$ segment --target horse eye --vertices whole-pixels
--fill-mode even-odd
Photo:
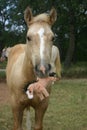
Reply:
[[[31,41],[31,39],[28,35],[27,37],[27,40],[30,41]]]

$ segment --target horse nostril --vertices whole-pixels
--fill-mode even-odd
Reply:
[[[47,64],[43,65],[35,65],[35,69],[34,67],[36,75],[39,77],[43,77],[47,76],[49,72],[51,69],[51,65],[50,64]]]
[[[52,70],[51,69],[51,64],[48,64],[48,71]]]
[[[36,65],[35,68],[36,71],[38,71],[38,65]]]

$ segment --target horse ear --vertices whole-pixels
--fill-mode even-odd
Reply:
[[[27,25],[29,25],[30,20],[31,21],[33,17],[32,12],[30,8],[31,7],[27,7],[24,12],[24,19]]]
[[[54,24],[55,20],[56,22],[57,17],[57,13],[55,8],[53,7],[50,12],[50,21],[51,25]]]

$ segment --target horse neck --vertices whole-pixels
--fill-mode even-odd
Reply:
[[[23,65],[23,74],[25,77],[26,82],[28,82],[36,79],[33,68],[31,61],[32,60],[28,58],[26,52],[25,53]]]

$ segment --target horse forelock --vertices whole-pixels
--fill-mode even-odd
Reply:
[[[44,13],[39,15],[38,15],[32,18],[33,19],[29,22],[29,26],[30,25],[37,22],[44,22],[50,24],[50,18],[48,14]]]

